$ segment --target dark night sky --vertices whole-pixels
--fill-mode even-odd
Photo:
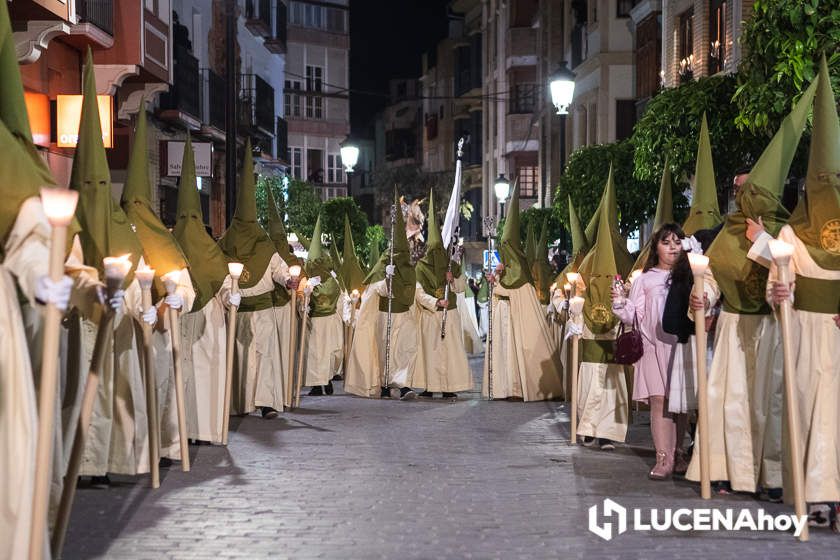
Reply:
[[[375,115],[387,103],[388,79],[403,77],[420,77],[421,55],[447,35],[446,7],[450,0],[351,0],[350,20],[351,38],[350,65],[350,89],[381,93],[379,96],[363,95],[355,91],[351,93],[351,125],[354,134],[365,135]]]

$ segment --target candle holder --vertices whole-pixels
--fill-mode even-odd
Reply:
[[[157,389],[154,368],[154,355],[152,341],[152,326],[142,320],[142,331],[145,360],[144,365],[149,446],[150,446],[149,460],[152,488],[159,488],[160,484],[159,466],[160,454],[160,434],[157,398]],[[155,274],[155,270],[144,264],[135,271],[135,275],[141,288],[141,299],[143,312],[152,306],[151,289]]]
[[[229,434],[230,406],[232,391],[232,381],[234,361],[236,324],[238,306],[231,305],[228,309],[228,316],[226,350],[226,364],[225,387],[222,415],[223,420],[222,435],[222,444],[227,446]],[[228,264],[229,274],[231,278],[231,294],[239,294],[239,289],[238,282],[244,268],[244,263],[232,262]]]
[[[290,320],[290,335],[289,352],[288,373],[285,380],[285,406],[292,408],[294,404],[294,394],[296,365],[297,333],[298,328],[297,313],[297,297],[300,286],[299,284],[291,291]],[[289,267],[289,273],[292,279],[296,281],[299,279],[302,271],[301,266],[297,265],[293,265]]]
[[[708,399],[706,353],[707,337],[705,327],[705,316],[704,309],[694,311],[697,384],[698,384],[698,433],[700,460],[701,496],[705,500],[711,498],[709,430],[708,423]],[[704,276],[708,266],[709,258],[703,255],[695,253],[687,253],[694,280],[693,294],[702,301],[704,297]]]
[[[183,374],[180,357],[181,352],[180,347],[181,342],[180,329],[180,310],[168,306],[167,313],[170,323],[169,328],[175,387],[181,461],[182,471],[187,472],[191,470],[188,442],[188,435],[186,423],[185,400]],[[162,279],[168,296],[175,295],[181,278],[181,270],[173,270],[163,275]]]
[[[572,354],[571,365],[571,388],[570,411],[570,441],[573,445],[577,445],[577,411],[578,389],[579,346],[580,335],[573,334],[571,342],[571,350]],[[569,300],[570,323],[573,323],[582,313],[585,301],[583,297],[579,296],[574,296]]]

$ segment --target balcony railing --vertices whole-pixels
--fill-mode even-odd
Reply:
[[[185,47],[176,44],[174,51],[174,83],[170,91],[161,96],[161,110],[177,110],[190,115],[198,119],[202,117],[201,107],[199,61],[189,53]]]
[[[225,82],[223,78],[206,68],[202,70],[202,82],[203,86],[202,97],[203,108],[202,111],[202,122],[222,131],[226,131],[225,112]]]
[[[540,90],[537,84],[533,83],[522,83],[513,86],[513,94],[510,100],[509,113],[514,114],[533,113],[537,107],[537,102]]]
[[[272,19],[271,0],[246,0],[245,7],[246,26],[250,31],[256,35],[269,38],[272,34]]]
[[[243,127],[259,129],[264,135],[275,136],[275,121],[276,115],[274,99],[274,88],[258,75],[252,74],[241,74],[240,109],[239,121]]]
[[[275,28],[273,37],[267,37],[264,43],[266,48],[271,52],[277,54],[285,54],[287,50],[287,20],[288,16],[286,4],[282,1],[278,0],[276,4],[276,9]]]
[[[77,0],[76,5],[76,12],[80,23],[90,23],[96,26],[110,35],[113,35],[113,0]]]

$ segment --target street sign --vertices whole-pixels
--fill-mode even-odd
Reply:
[[[485,270],[494,270],[500,262],[499,252],[495,250],[491,252],[487,250],[483,250],[483,266]]]

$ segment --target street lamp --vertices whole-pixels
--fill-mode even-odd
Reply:
[[[564,60],[559,69],[551,76],[549,85],[552,101],[557,110],[557,115],[564,115],[568,114],[568,109],[572,101],[575,87],[574,80],[576,76],[567,67]]]
[[[358,147],[352,143],[349,137],[341,144],[340,151],[340,157],[345,168],[345,172],[347,176],[346,186],[347,190],[346,196],[351,196],[351,176],[358,161],[360,151]]]
[[[500,174],[496,180],[494,186],[494,192],[501,206],[501,217],[504,218],[504,205],[510,193],[510,181],[506,178],[504,174]]]

